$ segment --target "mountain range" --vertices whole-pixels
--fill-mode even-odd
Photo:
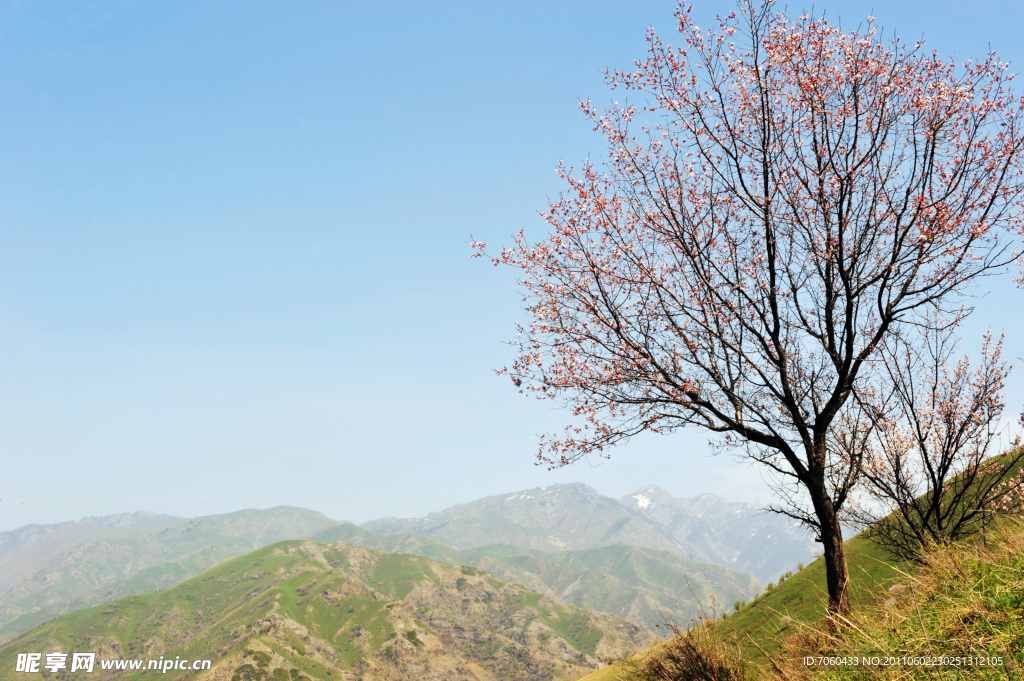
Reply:
[[[448,563],[472,566],[486,571],[504,581],[520,583],[538,592],[572,605],[619,615],[654,632],[671,620],[685,624],[700,616],[703,609],[748,599],[760,591],[763,586],[755,577],[720,566],[693,562],[669,552],[617,544],[593,549],[552,552],[500,544],[461,550],[412,533],[397,534],[375,534],[346,522],[313,536],[316,541],[338,541],[375,549],[423,556]]]
[[[48,525],[32,525],[0,534],[0,642],[59,615],[131,594],[140,594],[171,587],[219,562],[275,542],[307,537],[337,523],[316,511],[287,507],[277,507],[266,510],[247,510],[192,519],[141,512]]]
[[[103,678],[136,678],[146,675],[149,661],[211,660],[211,670],[201,672],[198,678],[243,681],[373,680],[527,681],[576,677],[652,642],[645,629],[614,616],[568,606],[516,584],[507,584],[471,567],[446,564],[412,555],[376,552],[346,544],[325,544],[299,540],[278,543],[223,563],[165,591],[120,599],[55,619],[0,647],[0,680],[22,678],[15,665],[19,655],[56,651],[66,655],[67,668],[39,672],[44,678],[67,678],[72,653],[95,653],[95,671]],[[142,669],[111,668],[108,662],[138,660]],[[188,678],[177,667],[169,678]]]
[[[711,563],[754,575],[763,581],[770,581],[812,558],[815,546],[810,536],[787,518],[763,512],[747,503],[731,502],[708,493],[692,498],[677,498],[651,484],[619,499],[608,497],[583,484],[554,485],[510,494],[492,496],[415,519],[385,518],[364,523],[362,527],[376,533],[398,534],[410,531],[463,550],[497,543],[547,551],[585,550],[619,544],[671,552],[694,562]]]
[[[54,617],[121,597],[169,588],[226,559],[288,538],[353,543],[373,549],[404,552],[487,570],[504,581],[520,583],[551,598],[624,617],[649,629],[669,618],[685,623],[699,612],[701,602],[724,604],[746,599],[761,590],[761,582],[810,559],[811,541],[776,517],[759,514],[755,508],[709,495],[680,500],[651,485],[618,500],[602,496],[586,485],[558,485],[482,499],[417,519],[380,519],[357,527],[305,509],[280,507],[187,519],[141,512],[49,525],[33,525],[0,534],[0,642]]]

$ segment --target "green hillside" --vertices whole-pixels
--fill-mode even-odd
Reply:
[[[779,653],[783,640],[797,631],[796,622],[821,623],[827,603],[824,559],[819,558],[809,565],[726,618],[719,627],[719,633],[728,640],[734,640],[743,649],[745,658],[758,659],[764,656],[761,650],[770,654]],[[860,617],[870,616],[886,599],[887,588],[901,580],[907,572],[913,569],[911,565],[893,560],[886,552],[875,545],[865,535],[858,535],[844,543],[850,574],[850,598],[853,611]],[[723,604],[728,610],[732,611],[731,604]]]
[[[610,615],[591,613],[558,602],[516,584],[505,584],[476,568],[444,564],[418,556],[380,553],[349,545],[288,540],[223,563],[175,587],[160,592],[126,598],[63,616],[22,635],[0,648],[0,680],[24,677],[14,670],[19,652],[96,652],[98,659],[212,659],[212,669],[194,673],[195,678],[240,681],[282,681],[360,679],[379,681],[430,677],[498,681],[573,678],[597,667],[600,660],[643,647],[651,640],[641,628]],[[104,671],[100,678],[136,678],[146,671]],[[43,678],[70,678],[67,670],[40,672]],[[188,672],[171,670],[167,678],[184,678]]]
[[[846,543],[853,578],[851,593],[855,616],[851,628],[833,637],[824,625],[824,572],[821,559],[716,625],[713,633],[730,653],[737,648],[749,679],[792,679],[832,681],[843,679],[1018,679],[1024,670],[1024,530],[1019,522],[990,533],[984,545],[976,540],[934,550],[926,555],[924,567],[886,563],[885,555],[860,536]],[[621,661],[585,676],[583,681],[631,681],[635,678]],[[804,658],[846,660],[846,664],[806,666]],[[885,658],[924,660],[918,664],[901,662],[885,669]]]
[[[824,561],[819,558],[794,576],[729,617],[718,629],[722,636],[737,643],[748,659],[762,663],[766,654],[773,655],[780,651],[784,643],[799,632],[800,623],[813,627],[821,627],[827,601]],[[920,567],[897,559],[870,541],[871,528],[844,543],[850,575],[850,599],[855,618],[868,623],[878,617],[891,597],[888,590],[895,584],[906,583],[909,575],[916,575]],[[990,527],[990,535],[996,539],[1008,532],[1016,532],[1016,526],[1011,517],[1004,516],[1001,522]],[[961,551],[972,551],[971,545],[985,538],[975,533],[970,535],[960,547]],[[1017,467],[1013,467],[1006,476],[1015,475]],[[1002,461],[1012,454],[1001,455]]]
[[[319,541],[342,541],[380,550],[416,554],[444,562],[473,566],[488,571],[505,582],[518,582],[533,590],[583,608],[616,614],[655,631],[667,618],[685,622],[700,614],[700,601],[732,602],[750,598],[763,587],[756,578],[720,566],[696,563],[669,552],[618,545],[586,550],[549,552],[500,544],[460,550],[413,533],[394,535],[372,533],[344,522],[313,537]]]
[[[763,592],[737,612],[733,612],[732,601],[715,601],[714,606],[718,612],[727,614],[727,618],[716,626],[722,638],[739,646],[743,659],[759,667],[765,663],[765,654],[779,654],[784,639],[798,632],[798,622],[821,624],[827,601],[824,561],[820,558],[774,587]],[[864,616],[886,600],[886,589],[898,581],[910,566],[897,564],[864,536],[858,535],[844,543],[851,576],[850,591],[851,603],[858,616]],[[622,675],[621,665],[613,665],[587,676],[584,681],[618,681]],[[711,615],[712,602],[707,601],[703,604]],[[679,620],[680,627],[688,625],[691,620]]]

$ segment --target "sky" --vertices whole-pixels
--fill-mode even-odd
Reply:
[[[0,529],[139,510],[189,516],[292,504],[358,523],[381,516],[417,516],[480,497],[557,483],[583,482],[616,497],[653,482],[679,497],[706,493],[762,505],[772,501],[758,470],[725,455],[712,456],[704,432],[641,437],[601,459],[554,471],[533,465],[539,436],[569,421],[565,412],[522,396],[493,370],[511,362],[516,323],[524,319],[513,273],[470,258],[470,236],[498,246],[521,228],[542,237],[541,208],[562,189],[554,166],[601,155],[603,143],[579,111],[579,100],[611,101],[602,73],[644,56],[646,26],[670,36],[674,27],[672,2],[544,2],[214,2],[0,3],[0,508]],[[814,2],[848,26],[873,13],[884,27],[958,58],[982,57],[990,46],[1020,66],[1024,9],[1015,2],[904,2]],[[1020,348],[1022,296],[1003,281],[984,291],[965,336],[990,326]],[[727,2],[698,2],[698,24],[734,7]],[[1024,402],[1019,375],[1008,389],[1011,410]]]

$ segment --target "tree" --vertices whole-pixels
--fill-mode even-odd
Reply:
[[[960,67],[895,38],[882,42],[872,16],[862,30],[845,33],[826,19],[805,14],[792,20],[769,3],[745,4],[704,32],[684,6],[676,11],[682,46],[671,47],[650,30],[648,55],[631,70],[607,72],[607,83],[643,100],[599,109],[587,101],[580,106],[609,145],[605,162],[558,168],[568,189],[543,212],[551,234],[534,244],[521,232],[492,260],[517,269],[531,323],[521,330],[517,358],[506,371],[521,390],[566,404],[579,420],[561,436],[542,439],[539,461],[560,467],[641,433],[697,426],[721,435],[718,442],[762,463],[800,491],[780,510],[807,523],[824,546],[830,616],[849,613],[848,578],[839,513],[860,476],[861,462],[834,446],[838,420],[859,418],[850,395],[876,383],[883,374],[877,349],[894,331],[928,322],[924,310],[937,310],[955,320],[967,313],[959,298],[967,286],[1008,263],[1007,235],[1021,226],[1021,105],[1007,87],[1012,78],[995,55]]]
[[[858,526],[871,527],[870,538],[899,557],[918,559],[928,546],[957,540],[984,527],[1005,506],[1020,497],[1021,480],[1017,472],[1024,457],[1019,438],[1002,439],[1003,389],[1011,368],[1001,360],[1002,340],[994,342],[990,333],[984,336],[978,368],[972,370],[969,358],[963,357],[950,369],[957,342],[952,327],[938,330],[926,329],[919,343],[912,344],[895,337],[881,349],[889,382],[883,400],[858,395],[859,405],[868,415],[867,437],[850,438],[866,449],[862,457],[867,503],[848,506],[848,515]]]

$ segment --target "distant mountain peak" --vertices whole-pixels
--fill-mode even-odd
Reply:
[[[649,499],[668,498],[674,498],[672,494],[657,485],[649,484],[641,487],[622,498],[643,496]]]
[[[549,485],[522,491],[522,493],[536,493],[543,495],[557,494],[567,492],[581,493],[587,495],[598,495],[597,490],[583,483],[557,483]]]

